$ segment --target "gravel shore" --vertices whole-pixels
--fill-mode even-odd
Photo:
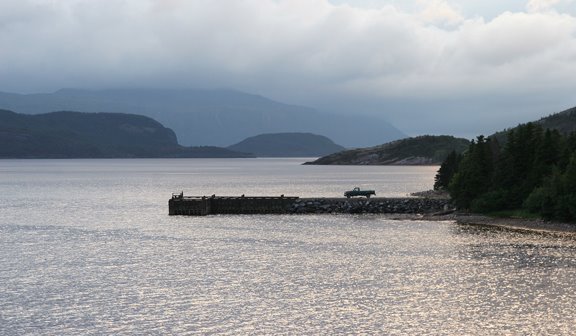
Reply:
[[[563,223],[547,221],[540,219],[510,218],[491,217],[483,215],[463,213],[454,212],[448,213],[419,216],[412,219],[435,220],[450,220],[463,225],[470,225],[492,227],[510,230],[530,232],[557,234],[568,234],[576,236],[576,224]],[[444,191],[428,190],[411,194],[411,196],[430,198],[434,198],[445,199],[450,197],[448,193]]]
[[[576,234],[576,224],[572,224],[546,221],[539,219],[507,218],[498,218],[480,215],[456,214],[453,219],[459,224],[470,225],[487,226],[519,231],[524,231],[544,233]]]

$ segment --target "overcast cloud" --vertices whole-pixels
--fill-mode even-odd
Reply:
[[[537,118],[576,105],[576,1],[570,0],[483,1],[453,0],[378,1],[374,0],[226,0],[5,0],[0,3],[0,91],[28,93],[54,91],[63,87],[93,88],[152,87],[232,88],[262,95],[288,103],[301,104],[342,113],[380,114],[409,134],[446,133],[470,137]]]

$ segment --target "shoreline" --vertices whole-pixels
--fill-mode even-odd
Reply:
[[[513,231],[532,233],[559,235],[564,235],[576,236],[576,224],[546,221],[542,219],[509,218],[493,217],[477,214],[453,213],[442,215],[423,215],[420,219],[424,220],[453,221],[457,224],[462,225],[467,225],[481,227],[487,227]]]
[[[483,226],[488,227],[493,227],[516,231],[549,234],[576,235],[576,225],[572,224],[557,222],[546,221],[542,219],[505,218],[498,218],[481,215],[456,215],[456,223],[463,225]]]
[[[450,220],[460,225],[466,225],[482,227],[488,227],[521,232],[527,232],[545,234],[549,234],[576,235],[576,223],[572,224],[567,223],[547,221],[542,219],[516,218],[512,217],[493,217],[481,214],[465,213],[460,213],[455,211],[451,213],[437,214],[430,214],[424,215],[419,219],[426,220]],[[412,193],[411,196],[430,198],[438,198],[449,199],[450,197],[446,191],[430,190]]]

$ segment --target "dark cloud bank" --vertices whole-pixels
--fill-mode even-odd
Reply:
[[[122,88],[230,88],[261,95],[290,104],[311,106],[324,112],[354,115],[376,115],[391,122],[409,135],[443,133],[468,137],[501,129],[576,105],[572,90],[576,79],[576,16],[556,10],[553,5],[560,1],[527,0],[525,10],[502,13],[488,19],[466,16],[452,3],[445,1],[429,1],[427,6],[411,13],[390,4],[371,9],[331,3],[325,0],[291,0],[196,1],[162,0],[91,1],[83,0],[42,1],[21,0],[0,2],[0,91],[24,93],[52,92],[64,87],[95,89]]]

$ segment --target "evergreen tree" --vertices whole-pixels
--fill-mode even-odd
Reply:
[[[555,218],[556,208],[556,203],[561,192],[562,184],[562,175],[560,171],[557,167],[554,167],[550,176],[546,177],[543,182],[543,185],[534,189],[528,196],[523,204],[523,208],[533,213],[541,215],[544,218],[550,220]]]
[[[457,154],[456,151],[452,151],[443,162],[440,167],[435,177],[434,190],[443,190],[448,188],[450,182],[458,168],[458,165],[461,159],[461,155]]]
[[[560,192],[556,204],[555,211],[555,218],[565,221],[576,221],[576,152],[572,155],[566,170],[562,176]]]
[[[500,190],[505,196],[502,201],[504,207],[511,209],[520,207],[532,190],[540,184],[542,180],[541,175],[536,171],[543,169],[543,166],[535,166],[537,148],[539,148],[542,141],[542,135],[543,131],[541,127],[532,123],[519,126],[508,133],[507,141],[496,166],[494,177],[494,190]]]
[[[539,185],[545,176],[550,176],[552,172],[553,167],[558,164],[564,148],[561,134],[558,131],[547,129],[544,134],[540,142],[535,150],[534,160],[532,165],[531,174],[531,179],[536,180]]]
[[[468,209],[475,198],[488,191],[491,185],[493,166],[493,158],[490,140],[483,136],[479,136],[476,141],[473,140],[468,150],[463,157],[460,164],[449,185],[449,191],[457,207]]]
[[[459,164],[453,165],[453,158],[447,159],[440,168],[436,177],[435,188],[439,189],[448,185],[448,189],[456,206],[461,209],[469,209],[476,212],[487,212],[503,210],[511,210],[523,208],[547,219],[576,222],[576,133],[565,136],[554,130],[545,130],[538,124],[529,123],[518,127],[508,132],[505,147],[501,151],[497,141],[481,136],[471,143],[467,152],[459,158]]]

